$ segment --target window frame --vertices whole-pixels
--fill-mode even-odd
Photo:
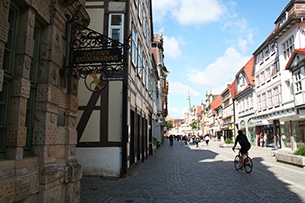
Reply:
[[[119,30],[119,42],[122,43],[123,43],[124,33],[124,14],[120,13],[111,13],[110,15],[109,13],[108,35],[109,38],[116,40],[117,39],[113,38],[113,34],[114,34],[113,30]],[[120,25],[112,25],[112,20],[113,20],[112,16],[121,16],[121,21]]]
[[[10,100],[11,84],[13,77],[13,69],[16,56],[17,36],[19,26],[20,10],[12,4],[9,9],[9,15],[8,19],[9,25],[8,38],[4,48],[3,60],[2,65],[4,73],[3,82],[3,88],[1,93],[0,91],[0,96],[2,95],[4,99],[0,102],[4,107],[4,112],[1,112],[2,115],[4,115],[2,123],[0,123],[0,136],[1,134],[0,143],[0,158],[5,158],[5,154],[7,134],[7,125],[9,115],[8,115],[10,107]],[[12,17],[12,11],[14,12]],[[10,18],[13,17],[13,19]]]
[[[302,77],[301,72],[302,71],[299,70],[295,71],[293,75],[294,79],[295,93],[299,93],[302,92]]]

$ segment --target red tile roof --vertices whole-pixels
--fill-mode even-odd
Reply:
[[[285,70],[288,70],[290,68],[291,64],[292,63],[294,59],[297,54],[305,55],[305,48],[299,48],[301,49],[296,49],[292,52],[291,57],[290,57],[288,62],[287,63],[285,67]]]
[[[239,73],[244,72],[246,77],[247,77],[248,81],[248,83],[246,87],[241,91],[237,92],[235,91],[234,97],[243,91],[249,88],[253,85],[254,85],[255,82],[253,73],[254,71],[254,56],[252,56],[248,62],[244,65],[236,75],[236,79],[238,77]],[[236,91],[236,88],[235,89]]]
[[[222,96],[220,95],[216,97],[211,103],[212,114],[213,113],[214,115],[216,111],[214,110],[217,108],[222,104]]]

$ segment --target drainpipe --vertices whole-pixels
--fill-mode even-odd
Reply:
[[[235,108],[235,100],[233,97],[232,101],[233,99],[233,120],[234,126],[233,124],[234,128],[234,140],[235,142],[236,132],[236,117],[235,113],[236,115]]]
[[[290,136],[291,150],[294,151],[294,138],[292,130],[293,130],[292,127],[292,122],[290,119]]]
[[[128,50],[126,47],[127,42],[129,47],[129,18],[130,12],[129,1],[126,1],[126,10],[124,19],[124,49],[123,64],[124,62],[123,69],[123,73],[124,77],[123,82],[123,88],[122,99],[123,97],[122,104],[122,133],[121,142],[122,154],[121,152],[122,160],[121,177],[125,177],[127,174],[127,153],[128,133],[128,125],[127,120],[128,112],[128,63],[129,59]]]

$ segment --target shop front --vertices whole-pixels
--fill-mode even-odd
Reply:
[[[279,142],[281,147],[284,148],[290,148],[291,150],[295,150],[304,145],[305,135],[305,120],[301,120],[297,121],[290,121],[280,122],[280,128],[279,126],[280,131],[279,132],[281,133],[279,137]]]
[[[256,133],[255,124],[253,120],[254,119],[249,119],[247,123],[247,135],[248,139],[252,142],[250,143],[255,143],[256,139]]]

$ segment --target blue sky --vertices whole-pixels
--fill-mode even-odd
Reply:
[[[201,101],[205,101],[205,95],[207,91],[212,91],[213,94],[220,94],[228,84],[233,82],[236,72],[241,69],[250,58],[252,54],[267,37],[275,27],[274,23],[290,0],[152,0],[153,8],[153,25],[154,33],[162,33],[164,40],[164,45],[165,65],[169,72],[168,78],[169,84],[168,107],[170,118],[183,118],[187,105],[187,96],[189,91],[191,101],[191,105],[199,105]]]

